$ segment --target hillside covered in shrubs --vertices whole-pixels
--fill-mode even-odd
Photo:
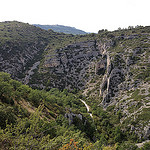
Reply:
[[[60,33],[57,33],[51,30],[47,31],[31,25],[15,21],[13,22],[4,22],[0,23],[0,114],[0,149],[48,149],[53,150],[57,149],[61,150],[78,149],[89,150],[87,149],[100,150],[110,149],[119,150],[148,150],[150,146],[149,140],[150,136],[150,48],[150,27],[137,26],[126,29],[119,29],[115,31],[100,30],[97,34],[76,35]]]

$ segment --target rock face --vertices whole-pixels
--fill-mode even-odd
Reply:
[[[76,117],[79,119],[81,119],[79,120],[85,122],[84,125],[86,122],[84,121],[86,120],[82,118],[84,117],[80,114],[75,114],[71,112],[70,113],[66,113],[65,116],[67,119],[68,117],[69,125],[71,125],[73,123]]]
[[[87,41],[78,43],[70,45],[69,45],[61,49],[57,49],[48,55],[46,57],[44,64],[43,63],[44,68],[41,72],[45,73],[45,72],[49,74],[46,79],[51,81],[49,87],[53,87],[70,89],[71,90],[75,88],[79,89],[83,89],[87,81],[88,81],[90,77],[91,76],[87,74],[91,71],[90,70],[91,62],[95,61],[99,58],[101,57],[100,51],[98,50],[96,45],[96,41]],[[55,76],[57,78],[52,78]]]
[[[120,63],[121,60],[120,56],[116,55],[114,58],[110,58],[109,54],[110,53],[106,50],[110,48],[111,44],[112,43],[106,45],[110,45],[106,47],[104,43],[103,47],[101,43],[100,42],[99,46],[102,56],[101,61],[102,62],[98,63],[99,69],[97,66],[96,70],[96,74],[99,70],[103,76],[103,78],[100,85],[100,96],[102,96],[103,97],[102,104],[104,106],[108,104],[111,100],[111,98],[115,96],[117,93],[119,89],[119,87],[118,87],[124,80],[125,79],[124,74],[124,69],[126,68],[122,68],[122,63]]]
[[[15,21],[11,22],[7,21],[9,22],[4,22],[0,23],[0,71],[4,71],[11,74],[13,78],[22,80],[21,79],[25,77],[25,71],[27,71],[32,65],[34,63],[41,58],[41,56],[45,48],[45,47],[48,43],[48,38],[49,34],[42,30],[28,24],[23,23]],[[47,39],[43,38],[47,36]]]
[[[148,125],[144,127],[144,133],[143,131],[144,137],[144,139],[148,140],[147,139],[149,138],[150,134],[150,122]]]
[[[104,75],[106,68],[106,63],[107,65],[106,60],[107,59],[104,59],[100,61],[96,64],[96,74],[99,75]]]
[[[101,86],[101,94],[103,97],[103,102],[102,100],[103,105],[104,105],[110,102],[112,97],[114,97],[117,93],[119,89],[119,87],[118,87],[120,83],[122,83],[124,80],[124,76],[121,70],[117,68],[114,68],[109,75],[109,76],[106,77],[105,75],[103,83]]]
[[[45,46],[44,43],[38,43],[36,42],[31,45],[27,45],[24,47],[19,45],[23,44],[18,42],[16,44],[8,42],[4,44],[6,45],[0,46],[1,53],[0,56],[0,71],[4,71],[11,74],[13,78],[17,78],[18,79],[23,77],[23,72],[35,61],[38,56],[39,54],[40,56],[43,51]]]

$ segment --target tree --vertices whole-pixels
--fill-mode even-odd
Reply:
[[[61,148],[58,150],[83,150],[77,146],[78,142],[75,142],[74,139],[70,139],[70,142],[67,144],[66,144]]]
[[[20,94],[21,97],[25,99],[28,99],[28,96],[32,90],[28,85],[21,85],[21,86],[17,88],[17,90]]]
[[[143,148],[142,146],[141,150],[150,150],[150,142],[145,142],[147,143],[144,143]]]
[[[119,127],[116,127],[115,130],[114,134],[114,138],[115,142],[121,142],[123,138],[123,136],[122,132]]]
[[[13,90],[13,88],[9,83],[2,81],[0,83],[0,98],[2,102],[9,104],[13,104],[14,103],[12,99],[13,95],[14,95]]]
[[[41,112],[43,108],[43,106],[39,106],[39,107],[35,113],[31,115],[29,119],[27,118],[22,119],[20,118],[18,119],[16,124],[14,126],[10,125],[7,124],[6,129],[0,131],[1,138],[0,143],[1,148],[4,146],[3,143],[6,143],[6,147],[4,147],[3,148],[3,149],[7,148],[8,149],[19,149],[17,150],[24,149],[45,149],[49,147],[50,143],[50,134],[45,133],[49,130],[50,130],[56,126],[51,127],[48,123],[48,122],[41,119]],[[49,127],[51,128],[46,128]],[[7,140],[7,144],[6,142]]]
[[[6,82],[7,81],[8,82],[11,78],[10,79],[10,74],[2,72],[0,72],[0,81],[2,81]]]

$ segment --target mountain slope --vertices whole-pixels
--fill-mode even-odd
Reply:
[[[131,130],[137,134],[141,138],[145,138],[145,139],[149,137],[148,133],[150,124],[149,123],[150,117],[146,117],[150,115],[149,114],[150,106],[149,108],[150,96],[149,90],[150,84],[150,27],[142,27],[138,27],[133,29],[123,30],[105,34],[105,39],[107,36],[107,43],[108,47],[104,46],[102,50],[104,55],[108,56],[107,57],[106,71],[100,85],[100,95],[103,97],[101,105],[106,106],[110,106],[114,108],[114,112],[121,112],[121,119],[120,121],[125,130]],[[128,129],[126,127],[128,123]]]
[[[9,73],[11,73],[13,78],[20,79],[25,78],[25,74],[29,72],[28,71],[29,67],[32,67],[33,64],[41,60],[42,56],[42,55],[46,49],[46,46],[50,43],[53,45],[58,45],[55,43],[61,43],[60,41],[71,36],[61,33],[61,34],[51,31],[46,31],[44,30],[31,25],[15,21],[11,22],[7,21],[8,22],[4,22],[0,23],[0,65],[0,71],[5,71]]]
[[[30,64],[34,62],[42,53],[49,40],[50,34],[41,29],[41,30],[31,25],[18,22],[4,22],[0,24],[0,37],[1,41],[0,46],[0,58],[1,64],[0,69],[1,71],[5,71],[12,74],[13,76],[14,77],[18,76],[16,77],[22,76],[22,72],[24,72]]]
[[[150,62],[150,27],[140,27],[140,26],[134,29],[126,29],[112,32],[104,31],[100,31],[98,35],[92,35],[91,39],[86,40],[82,42],[77,42],[66,47],[52,51],[49,51],[48,55],[45,55],[45,58],[39,69],[38,73],[36,73],[28,84],[38,86],[37,81],[39,81],[40,86],[49,89],[52,87],[56,87],[61,89],[66,88],[72,91],[75,87],[81,93],[88,98],[93,97],[99,102],[99,105],[105,108],[113,108],[114,113],[120,113],[121,115],[120,122],[122,127],[126,126],[128,121],[128,130],[132,129],[140,137],[148,138],[149,134],[149,119],[150,121],[149,113],[149,109],[150,97],[149,93],[150,81],[150,72],[149,68]],[[141,122],[144,125],[139,128]],[[147,116],[144,120],[143,118],[145,113],[146,117]],[[91,103],[89,100],[89,106]]]
[[[51,29],[56,32],[62,32],[68,34],[72,34],[76,35],[79,34],[81,35],[88,34],[84,31],[80,30],[73,27],[60,25],[45,25],[33,24],[33,25],[41,28],[47,30]]]
[[[88,140],[93,137],[94,130],[91,126],[92,121],[86,112],[86,108],[78,98],[71,93],[66,90],[62,92],[56,89],[52,89],[48,92],[44,91],[34,90],[28,86],[21,83],[17,81],[11,79],[9,74],[0,72],[0,126],[0,136],[1,134],[0,143],[0,149],[10,149],[14,148],[21,149],[39,149],[42,147],[48,147],[52,149],[58,149],[67,142],[71,139],[78,140],[80,136],[80,143],[78,144],[82,145],[83,143],[88,144]]]
[[[12,77],[19,80],[33,88],[34,90],[11,79],[8,74],[0,73],[1,80],[0,85],[0,99],[1,103],[2,117],[4,128],[6,127],[4,115],[11,118],[14,125],[17,117],[17,112],[12,115],[8,115],[10,111],[15,112],[15,107],[19,105],[20,108],[25,109],[28,113],[24,115],[29,119],[29,114],[36,113],[36,108],[41,107],[41,104],[44,104],[44,116],[40,116],[39,120],[45,117],[52,122],[57,126],[57,134],[52,135],[48,134],[51,138],[50,139],[53,144],[57,143],[58,149],[69,142],[69,138],[78,137],[81,135],[81,139],[74,138],[80,143],[78,146],[83,149],[85,143],[93,142],[92,147],[100,149],[104,145],[111,145],[113,148],[115,143],[119,143],[120,148],[128,145],[135,146],[133,142],[140,142],[144,140],[149,140],[150,134],[150,56],[150,26],[144,27],[140,26],[133,28],[118,30],[111,32],[104,30],[100,30],[98,34],[76,35],[69,35],[61,33],[56,33],[51,30],[47,31],[31,25],[18,22],[4,22],[0,24],[0,37],[1,41],[0,46],[0,71],[4,71],[10,73]],[[81,100],[86,102],[90,109],[88,114],[86,108]],[[89,113],[92,113],[93,118],[90,117]],[[62,144],[60,139],[65,139]],[[3,136],[5,141],[6,132]],[[16,125],[20,126],[17,121]],[[25,135],[21,133],[19,136]],[[65,138],[68,133],[67,139]]]

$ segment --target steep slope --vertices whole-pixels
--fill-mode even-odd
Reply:
[[[115,112],[119,111],[123,114],[120,121],[124,127],[124,131],[128,123],[128,129],[137,134],[141,138],[145,138],[145,139],[149,138],[149,128],[150,124],[149,123],[150,119],[149,115],[150,105],[149,107],[150,101],[150,92],[149,94],[150,81],[150,27],[138,27],[135,29],[123,30],[119,32],[114,33],[114,38],[111,34],[111,39],[113,46],[112,48],[110,47],[107,52],[110,58],[111,68],[107,70],[106,74],[107,78],[103,78],[102,83],[100,87],[101,95],[103,97],[102,104],[104,106],[110,105],[111,102],[113,107],[114,104]]]
[[[94,134],[94,130],[91,124],[92,121],[89,116],[86,112],[86,108],[82,102],[74,94],[70,93],[66,90],[61,92],[56,89],[52,89],[48,92],[44,91],[34,90],[28,86],[24,85],[20,82],[11,79],[9,74],[0,71],[0,134],[0,149],[15,149],[13,148],[22,149],[39,149],[42,147],[48,147],[52,149],[58,149],[71,139],[73,139],[77,141],[80,136],[80,145],[82,146],[83,143],[88,144],[90,139]]]
[[[1,38],[0,47],[0,63],[1,63],[0,67],[0,71],[5,71],[12,74],[14,76],[12,77],[22,78],[24,75],[25,70],[27,70],[29,66],[31,66],[36,60],[37,59],[41,57],[40,55],[41,55],[45,48],[48,42],[50,37],[50,33],[48,33],[41,29],[41,30],[35,27],[28,24],[17,22],[13,21],[15,22],[4,22],[0,23],[0,40]]]
[[[99,40],[100,38],[99,47],[102,55],[102,59],[97,63],[98,74],[102,75],[101,79],[99,78],[97,82],[99,81],[99,94],[101,101],[100,106],[106,108],[115,114],[120,113],[120,124],[125,132],[129,130],[137,134],[139,138],[144,139],[148,139],[150,134],[149,126],[150,126],[150,95],[149,90],[150,92],[150,27],[143,27],[139,26],[139,27],[132,29],[126,29],[118,31],[112,32],[99,32]],[[90,95],[97,96],[94,92],[96,87],[93,87],[90,93],[86,93]],[[90,87],[91,83],[87,86]]]
[[[89,113],[92,113],[93,119],[90,123],[93,133],[92,138],[86,129],[86,133],[92,140],[90,141],[98,141],[100,145],[114,144],[118,142],[121,143],[125,141],[139,142],[143,140],[148,140],[150,136],[150,63],[150,26],[146,27],[138,26],[135,28],[124,29],[111,32],[102,29],[98,34],[78,35],[66,35],[62,33],[56,33],[52,31],[47,31],[27,24],[15,22],[6,22],[1,24],[0,28],[1,44],[0,55],[1,65],[1,70],[12,74],[12,76],[35,88],[50,91],[50,95],[54,94],[52,88],[57,88],[65,92],[67,88],[71,92],[77,94],[68,97],[69,93],[65,94],[65,99],[56,89],[56,97],[53,97],[49,100],[54,100],[64,111],[68,112],[65,116],[69,121],[69,126],[73,122],[72,118],[75,117],[83,118],[75,112],[82,111],[83,115],[86,111],[85,107],[80,100],[85,101],[90,108]],[[30,110],[31,109],[24,100],[18,104]],[[39,104],[40,97],[33,97],[33,102]],[[83,132],[85,129],[84,123],[82,122]],[[85,118],[91,117],[86,113]],[[81,109],[76,106],[81,104]],[[2,99],[6,95],[1,94]],[[75,111],[70,110],[70,106]],[[70,101],[75,100],[75,102],[71,103]],[[42,97],[42,100],[48,98]],[[77,122],[78,128],[80,126]]]
[[[41,60],[43,52],[44,52],[48,43],[52,43],[52,45],[53,45],[59,42],[67,37],[69,37],[69,35],[62,34],[56,33],[52,31],[46,31],[44,30],[31,25],[15,21],[6,21],[8,22],[4,22],[0,23],[0,65],[0,71],[4,71],[10,73],[12,73],[11,74],[13,78],[22,80],[28,77],[24,77],[26,73],[27,75],[30,69],[34,64],[35,63]],[[26,82],[28,81],[23,81]]]
[[[51,52],[47,55],[46,56],[42,65],[42,68],[40,68],[39,73],[40,73],[38,77],[37,76],[35,77],[33,76],[32,80],[38,80],[43,86],[49,88],[54,87],[62,89],[68,89],[73,90],[74,88],[79,89],[83,89],[89,78],[92,78],[92,75],[88,76],[87,73],[92,71],[89,69],[92,64],[91,62],[97,59],[100,55],[100,53],[96,47],[95,48],[96,44],[95,41],[86,41],[84,42],[80,42],[73,44],[67,46],[61,49],[57,49]],[[28,83],[31,85],[37,81],[32,81]],[[37,86],[39,86],[38,83]],[[48,82],[45,81],[50,81]]]
[[[67,34],[72,34],[76,35],[79,34],[81,35],[88,34],[84,31],[80,30],[73,27],[60,25],[47,25],[33,24],[33,25],[41,28],[47,30],[52,29],[53,31]]]
[[[120,123],[122,123],[122,127],[127,126],[126,122],[128,122],[128,128],[129,130],[134,128],[134,132],[140,137],[149,138],[149,121],[150,119],[149,114],[150,92],[149,94],[150,80],[149,81],[150,73],[149,67],[150,63],[150,27],[142,27],[141,26],[131,29],[127,29],[111,32],[105,31],[99,31],[99,35],[92,35],[91,39],[86,39],[82,42],[76,42],[75,44],[71,44],[63,48],[57,49],[52,51],[48,49],[48,53],[42,63],[39,69],[38,73],[35,73],[36,76],[32,76],[32,81],[28,83],[33,86],[46,88],[47,90],[53,87],[58,87],[56,88],[62,89],[66,88],[70,90],[76,89],[80,91],[84,96],[90,97],[94,97],[96,101],[99,101],[99,105],[106,109],[107,107],[113,108],[114,113],[121,113]],[[148,117],[142,119],[144,114]],[[142,122],[143,126],[139,127]],[[40,81],[38,85],[36,81]]]

